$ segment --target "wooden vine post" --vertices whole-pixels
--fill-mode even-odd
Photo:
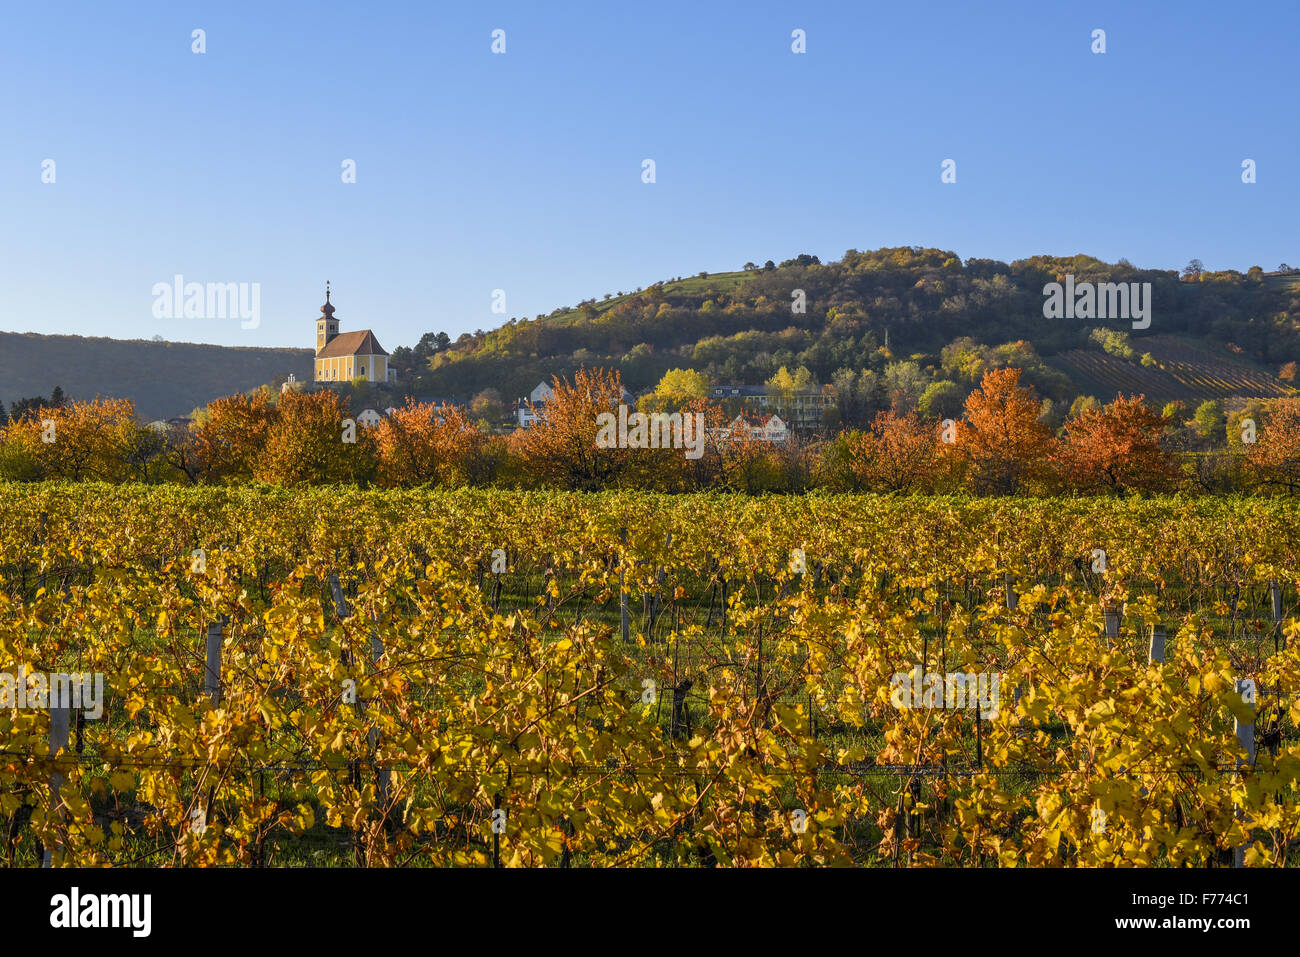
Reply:
[[[619,564],[621,634],[622,640],[625,644],[630,642],[630,626],[628,602],[628,594],[626,584],[626,564],[627,532],[626,528],[620,528],[619,532],[622,545]]]
[[[372,726],[367,731],[367,744],[375,771],[376,791],[376,799],[381,808],[381,817],[387,824],[388,806],[391,778],[389,769],[380,766],[376,755],[379,742],[379,733],[377,728]],[[351,612],[337,574],[332,574],[329,579],[337,613],[341,623],[351,616]],[[377,670],[379,661],[385,650],[383,641],[372,626],[369,631],[370,657],[372,665]],[[356,706],[360,714],[365,715],[365,701],[358,695],[356,699]],[[354,778],[359,786],[360,767],[354,764]],[[345,651],[344,661],[350,663],[350,658]]]
[[[221,666],[224,624],[228,621],[228,616],[222,615],[207,626],[205,664],[205,679],[204,690],[209,696],[214,706],[219,703],[221,683]]]
[[[1275,647],[1275,653],[1281,650],[1281,637],[1283,612],[1282,597],[1282,589],[1280,583],[1273,580],[1270,584],[1270,593],[1272,610],[1273,632]]]
[[[1165,626],[1160,624],[1151,625],[1148,659],[1149,664],[1164,662],[1167,636],[1167,630]]]
[[[1113,648],[1115,643],[1118,638],[1123,615],[1121,608],[1113,604],[1107,604],[1103,606],[1104,629],[1108,647]]]
[[[57,815],[61,800],[60,791],[64,778],[54,762],[59,753],[67,748],[70,723],[70,702],[71,680],[70,676],[56,675],[48,690],[50,726],[49,739],[49,755],[52,768],[49,781],[51,796],[51,809],[53,814]],[[52,866],[52,849],[48,846],[43,849],[42,866],[47,868]],[[68,694],[56,697],[55,688],[56,682],[66,689]]]
[[[1250,721],[1244,721],[1235,716],[1235,729],[1237,741],[1241,751],[1245,752],[1250,767],[1253,768],[1256,758],[1254,725],[1255,713],[1256,685],[1252,679],[1238,679],[1235,684],[1235,691],[1242,696],[1243,703],[1250,708]],[[1249,838],[1246,843],[1236,846],[1233,850],[1233,868],[1245,868],[1245,852],[1249,842]],[[1240,774],[1243,768],[1243,760],[1239,755],[1235,763]],[[1239,807],[1236,812],[1237,819],[1242,818]]]

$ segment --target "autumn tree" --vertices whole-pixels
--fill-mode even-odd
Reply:
[[[1164,447],[1163,438],[1169,419],[1144,405],[1144,396],[1130,397],[1120,396],[1101,409],[1089,408],[1067,422],[1065,438],[1055,457],[1061,476],[1068,486],[1083,491],[1107,491],[1120,494],[1166,491],[1173,485],[1178,473],[1172,454]]]
[[[46,471],[50,460],[42,455],[40,420],[38,416],[40,406],[25,411],[9,421],[0,432],[0,478],[17,481],[35,481],[49,477]]]
[[[597,448],[596,439],[599,428],[597,417],[602,413],[617,413],[622,394],[622,380],[617,370],[580,369],[571,381],[557,376],[551,381],[554,394],[542,408],[533,410],[540,417],[531,427],[517,431],[513,437],[513,450],[526,474],[541,484],[573,489],[594,490],[617,484],[631,466],[633,450],[622,448]]]
[[[188,425],[182,424],[168,427],[161,435],[163,446],[160,457],[166,468],[165,477],[171,479],[181,478],[190,484],[198,484],[203,475],[204,465],[198,454],[195,443],[196,431]]]
[[[872,491],[893,492],[908,490],[933,490],[939,466],[936,454],[939,435],[932,424],[926,423],[914,412],[900,414],[890,411],[878,413],[868,431],[858,434],[849,447],[849,467],[854,477],[856,487]]]
[[[706,399],[693,399],[682,407],[682,415],[696,415],[702,417],[696,422],[702,422],[705,435],[703,454],[698,458],[687,458],[682,454],[678,474],[686,490],[700,490],[718,486],[721,480],[723,463],[722,449],[716,437],[728,420],[721,406]]]
[[[1241,453],[1247,451],[1247,447],[1257,441],[1259,427],[1264,419],[1264,406],[1259,400],[1250,400],[1242,407],[1227,414],[1226,428],[1227,446],[1232,452]]]
[[[167,435],[165,430],[132,422],[122,430],[116,443],[116,455],[126,481],[146,482],[170,479],[170,470],[166,466]]]
[[[883,383],[891,404],[891,408],[898,414],[903,414],[916,408],[919,399],[928,387],[930,380],[915,361],[901,361],[888,364],[884,370]]]
[[[12,478],[118,481],[148,478],[148,463],[158,450],[146,433],[147,429],[135,420],[133,403],[126,399],[97,399],[90,401],[65,401],[58,407],[44,406],[28,412],[4,428],[4,473]]]
[[[470,405],[470,411],[476,421],[482,421],[494,426],[498,424],[505,416],[505,407],[500,392],[494,388],[488,388],[481,391],[475,396]]]
[[[949,380],[941,380],[929,384],[916,403],[919,413],[928,418],[942,418],[960,414],[966,393],[958,384]]]
[[[748,428],[743,426],[731,430],[730,435],[719,441],[720,468],[719,481],[722,487],[730,491],[752,494],[799,490],[792,487],[791,477],[798,474],[801,449],[793,436],[784,443],[772,443],[753,437]]]
[[[453,405],[422,404],[408,397],[406,405],[393,411],[379,423],[376,433],[379,476],[384,484],[392,486],[439,485],[451,487],[468,485],[473,462],[483,447],[485,438],[477,427],[469,423],[461,410]]]
[[[241,394],[216,399],[201,413],[197,415],[192,440],[186,444],[174,444],[169,456],[175,467],[188,474],[192,471],[206,482],[215,483],[232,482],[251,479],[277,417],[278,410],[268,393],[259,390],[249,395]]]
[[[769,394],[774,400],[777,411],[783,414],[793,407],[796,396],[810,393],[818,390],[818,384],[809,369],[800,365],[793,374],[783,364],[765,383]]]
[[[1088,395],[1080,395],[1073,400],[1067,413],[1068,417],[1075,417],[1090,409],[1096,410],[1101,408],[1101,404],[1094,396]]]
[[[1260,485],[1294,494],[1300,490],[1300,399],[1288,398],[1271,403],[1255,442],[1246,446],[1245,470],[1248,477]]]
[[[253,475],[257,480],[284,485],[335,483],[364,484],[374,475],[377,457],[373,430],[352,419],[346,405],[334,390],[303,393],[292,390],[281,395],[277,404],[277,411],[266,437],[265,447],[256,458]],[[350,428],[344,420],[352,421]]]
[[[653,391],[641,399],[637,406],[644,411],[676,411],[693,401],[707,399],[709,391],[709,383],[707,377],[693,369],[676,368],[668,371],[663,375]]]
[[[1225,436],[1226,420],[1222,403],[1216,400],[1207,400],[1198,406],[1193,416],[1193,425],[1204,441],[1216,441]]]
[[[1020,369],[1004,368],[985,372],[979,387],[966,399],[964,420],[957,426],[954,451],[966,467],[966,479],[977,493],[1014,494],[1040,482],[1050,474],[1050,462],[1057,442],[1039,418],[1040,403],[1031,391],[1019,385]]]

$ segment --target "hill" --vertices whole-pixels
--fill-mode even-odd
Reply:
[[[454,343],[430,333],[416,346],[393,350],[403,394],[469,397],[491,387],[508,403],[554,375],[570,375],[582,366],[618,368],[632,392],[647,391],[671,368],[695,368],[717,384],[758,384],[781,369],[808,369],[806,380],[837,386],[841,423],[860,424],[901,390],[931,412],[953,407],[989,366],[1012,365],[1025,369],[1025,381],[1055,403],[1067,405],[1081,394],[1108,400],[1118,392],[1146,394],[1153,401],[1272,397],[1291,393],[1295,362],[1300,362],[1300,274],[1229,271],[1186,276],[1089,258],[1040,256],[1012,262],[961,258],[949,250],[902,247],[847,253],[828,264],[808,255],[740,270],[667,279],[636,291],[587,300],[533,319],[514,318],[493,331],[463,335]],[[288,374],[310,381],[312,351],[0,332],[0,399],[8,403],[62,386],[72,397],[129,397],[146,420],[185,414],[217,397],[280,381]],[[1081,282],[1151,283],[1151,326],[1142,330],[1118,319],[1045,319],[1043,286],[1069,276]]]
[[[8,405],[22,397],[48,396],[56,385],[75,398],[87,399],[99,396],[132,399],[141,418],[154,419],[183,415],[215,398],[237,392],[246,391],[293,373],[300,381],[312,379],[312,350],[222,346],[145,340],[116,340],[107,338],[0,332],[0,400]]]
[[[823,263],[808,255],[745,270],[661,281],[638,291],[580,303],[531,320],[517,318],[490,332],[464,336],[433,355],[419,375],[421,392],[465,395],[493,385],[509,401],[554,374],[570,374],[582,365],[618,368],[632,391],[648,390],[671,367],[692,367],[719,383],[761,383],[781,368],[806,367],[816,382],[920,392],[949,379],[959,388],[970,383],[981,365],[1016,364],[1027,366],[1026,378],[1045,396],[1062,403],[1084,393],[1106,400],[1118,391],[1147,391],[1151,398],[1201,399],[1237,395],[1264,397],[1290,393],[1277,376],[1287,362],[1300,361],[1300,276],[1264,274],[1259,268],[1185,276],[1087,257],[1038,256],[1009,263],[985,259],[962,259],[951,251],[902,246],[863,252],[849,250],[840,261]],[[1150,283],[1151,326],[1136,330],[1128,319],[1045,319],[1043,286],[1069,276],[1079,283]],[[795,305],[798,289],[804,291],[802,312]]]

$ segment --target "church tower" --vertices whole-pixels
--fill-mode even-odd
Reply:
[[[329,284],[327,281],[326,302],[321,308],[322,317],[317,320],[317,353],[321,352],[327,344],[339,335],[338,322],[334,317],[335,309],[329,301],[330,293]]]
[[[340,333],[338,320],[334,317],[335,308],[330,301],[330,289],[327,283],[325,304],[321,308],[321,317],[317,319],[317,345],[314,362],[316,382],[356,382],[360,380],[373,384],[392,381],[396,373],[388,367],[389,355],[378,342],[372,330],[363,329]]]

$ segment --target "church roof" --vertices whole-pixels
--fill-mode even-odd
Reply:
[[[370,329],[339,333],[316,353],[316,358],[328,358],[364,355],[389,355],[378,342]]]

